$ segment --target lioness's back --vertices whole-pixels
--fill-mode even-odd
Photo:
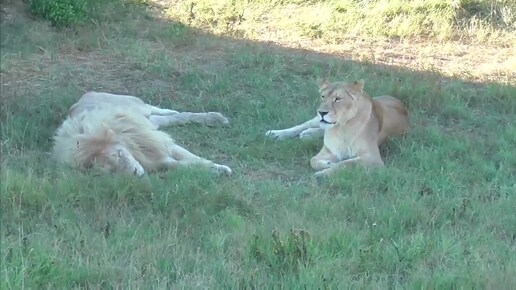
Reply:
[[[383,95],[385,96],[380,96],[373,99],[380,107],[379,112],[382,124],[382,127],[379,138],[379,143],[382,143],[385,138],[405,133],[409,126],[408,117],[408,112],[406,108],[402,102],[396,98],[388,95]]]

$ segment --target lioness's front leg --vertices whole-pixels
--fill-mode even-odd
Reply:
[[[170,161],[170,167],[174,167],[178,165],[200,165],[206,168],[212,169],[218,173],[222,173],[231,174],[232,170],[228,166],[217,164],[209,160],[200,157],[192,153],[178,145],[175,144],[170,147],[171,158]]]
[[[267,131],[265,135],[270,138],[272,139],[279,140],[283,140],[293,138],[298,136],[304,131],[308,129],[315,128],[319,128],[319,117],[316,117],[312,119],[299,125],[290,128],[279,130],[271,130]]]
[[[311,167],[316,170],[319,171],[327,169],[331,167],[337,162],[339,161],[337,157],[332,154],[327,148],[326,146],[323,146],[319,153],[313,157],[311,158],[310,163]]]
[[[304,140],[313,139],[319,138],[324,136],[324,132],[326,131],[322,128],[310,128],[305,130],[299,134],[299,138]]]
[[[340,169],[353,165],[362,165],[366,167],[381,167],[385,165],[379,154],[364,154],[356,157],[333,163],[327,168],[319,171],[314,174],[315,178],[320,178],[332,174]]]

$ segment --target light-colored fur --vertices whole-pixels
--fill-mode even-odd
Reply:
[[[270,138],[280,140],[298,137],[302,139],[316,138],[324,136],[324,144],[319,153],[310,160],[311,167],[317,171],[316,176],[320,177],[331,173],[340,168],[355,164],[360,164],[366,166],[383,166],[384,163],[380,154],[379,147],[387,138],[404,134],[409,126],[408,113],[404,105],[397,99],[391,96],[380,96],[372,99],[364,90],[364,80],[351,83],[341,82],[330,83],[326,81],[320,82],[321,103],[316,117],[302,124],[284,130],[270,130],[265,134]]]
[[[193,122],[213,126],[227,124],[228,120],[221,114],[216,112],[202,113],[181,112],[152,106],[133,96],[120,95],[98,92],[88,92],[82,96],[80,100],[71,107],[67,118],[57,130],[55,135],[53,152],[56,159],[61,162],[80,169],[86,169],[97,166],[107,171],[123,171],[140,176],[147,172],[172,168],[178,165],[189,165],[196,164],[213,169],[218,172],[231,174],[231,169],[224,165],[219,165],[195,155],[177,145],[167,133],[159,130],[161,126],[183,124]]]

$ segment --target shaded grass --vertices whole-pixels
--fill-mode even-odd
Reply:
[[[158,20],[128,5],[131,21],[119,22],[118,17],[95,25],[60,32],[22,18],[2,30],[1,216],[2,288],[140,287],[173,288],[270,288],[278,285],[287,288],[473,288],[506,289],[516,284],[512,269],[516,267],[515,249],[516,231],[514,181],[516,130],[513,120],[516,110],[515,87],[501,84],[475,84],[430,73],[415,72],[259,43],[237,41],[205,35],[179,24]],[[151,175],[144,179],[76,172],[56,166],[47,154],[51,147],[50,138],[71,104],[86,90],[101,90],[138,95],[151,103],[180,110],[221,111],[231,119],[231,127],[209,128],[194,125],[167,129],[182,146],[213,160],[232,166],[235,176],[218,178],[200,169],[183,169]],[[273,142],[264,139],[265,130],[289,126],[312,117],[317,105],[316,77],[329,76],[332,80],[364,78],[370,95],[393,94],[408,104],[412,127],[407,137],[390,141],[383,148],[388,166],[376,172],[358,169],[342,172],[320,184],[312,180],[308,160],[320,148],[320,140]],[[307,230],[308,238],[302,241],[288,233],[293,228]]]

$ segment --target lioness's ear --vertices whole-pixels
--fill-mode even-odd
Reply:
[[[320,78],[318,79],[317,80],[317,84],[319,87],[321,89],[329,85],[329,83],[327,79],[325,78]]]
[[[365,82],[364,81],[363,79],[359,79],[361,80],[356,80],[354,83],[355,88],[356,88],[361,91],[363,91]]]

